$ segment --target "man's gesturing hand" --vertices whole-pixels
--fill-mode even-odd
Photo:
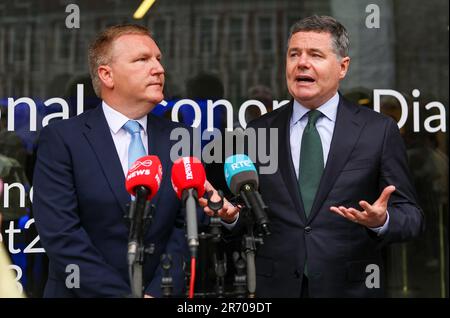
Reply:
[[[232,205],[229,201],[224,198],[223,208],[218,211],[218,216],[224,221],[228,223],[232,223],[236,219],[238,214],[240,210],[239,208]],[[214,203],[220,201],[220,197],[218,193],[214,187],[206,179],[205,188],[206,193],[210,193],[212,191],[212,195],[211,199]],[[200,206],[204,208],[204,212],[209,216],[213,216],[214,212],[208,207],[208,200],[204,198],[199,198],[199,202]]]
[[[363,209],[363,211],[359,211],[353,208],[347,208],[343,206],[338,207],[334,206],[330,207],[331,211],[340,215],[351,221],[358,223],[367,227],[374,228],[380,227],[384,225],[386,221],[387,215],[387,207],[389,199],[392,193],[396,190],[395,186],[391,185],[385,188],[378,199],[371,205],[366,201],[362,200],[358,203]]]

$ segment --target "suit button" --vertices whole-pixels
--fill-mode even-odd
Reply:
[[[312,228],[310,226],[306,226],[304,229],[305,233],[309,234],[311,232]]]

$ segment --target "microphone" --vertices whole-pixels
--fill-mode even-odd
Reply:
[[[149,213],[151,206],[150,201],[156,194],[160,186],[162,178],[162,164],[157,156],[152,155],[142,157],[136,161],[127,173],[125,185],[127,192],[134,196],[136,198],[131,201],[129,214],[128,216],[130,220],[130,228],[128,248],[128,261],[129,265],[134,263],[136,256],[138,247],[142,242],[144,219]]]
[[[258,191],[259,181],[257,171],[253,163],[247,155],[242,154],[238,154],[229,157],[225,160],[224,169],[226,182],[229,188],[234,195],[239,195],[243,199],[246,206],[253,211],[256,223],[259,228],[264,235],[270,235],[269,225],[269,221],[266,214],[268,208],[263,201],[261,196]]]
[[[186,209],[187,239],[189,248],[193,257],[196,257],[197,249],[199,244],[198,235],[196,203],[197,199],[203,196],[205,189],[206,174],[203,166],[199,159],[195,157],[182,157],[175,161],[173,165],[171,179],[173,188],[179,198],[183,203]]]
[[[144,156],[137,160],[129,170],[127,174],[126,181],[126,189],[129,193],[137,198],[137,197],[142,190],[146,190],[146,200],[150,201],[156,194],[159,189],[161,183],[162,177],[162,166],[160,161],[158,157],[154,155]]]

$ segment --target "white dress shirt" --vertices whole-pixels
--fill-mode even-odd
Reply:
[[[103,101],[102,104],[102,108],[107,121],[114,144],[121,163],[125,177],[129,169],[128,164],[128,151],[129,145],[131,141],[131,136],[122,126],[130,119],[121,113],[110,107],[107,103]],[[147,120],[147,116],[143,116],[143,117],[135,120],[140,124],[142,128],[140,132],[141,138],[146,152],[148,155],[148,143]]]

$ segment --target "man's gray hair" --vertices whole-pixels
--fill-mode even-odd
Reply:
[[[307,17],[293,24],[290,30],[288,44],[293,34],[300,32],[310,32],[310,31],[322,33],[322,32],[329,33],[332,37],[333,48],[336,55],[342,58],[348,56],[349,46],[349,41],[348,34],[346,28],[342,24],[332,17],[328,16],[319,16],[315,15],[313,16]]]

